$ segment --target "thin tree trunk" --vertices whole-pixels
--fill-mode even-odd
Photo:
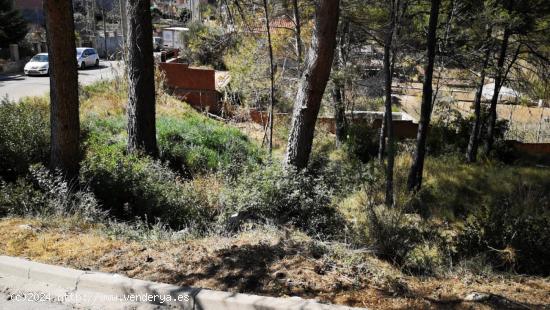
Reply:
[[[303,57],[303,46],[301,38],[301,22],[299,9],[298,4],[298,0],[293,0],[293,6],[294,16],[295,28],[296,50],[298,58],[298,60],[301,64]]]
[[[337,77],[333,80],[334,86],[332,93],[334,108],[335,127],[336,143],[336,147],[339,148],[345,142],[347,134],[347,122],[345,114],[344,92],[345,78]],[[337,54],[334,59],[336,69],[340,72],[344,69],[346,48],[346,38],[349,33],[349,21],[344,21],[338,42],[337,50]]]
[[[103,24],[104,42],[105,51],[104,55],[105,59],[108,59],[108,55],[107,40],[107,35],[106,22],[105,11],[104,7],[105,3],[102,3],[102,18]]]
[[[393,39],[396,23],[396,11],[399,5],[399,0],[392,0],[391,4],[390,25],[385,39],[384,50],[384,60],[383,60],[385,79],[385,105],[384,122],[381,123],[386,127],[381,129],[381,147],[382,149],[384,130],[387,137],[387,151],[386,180],[385,203],[390,208],[394,203],[393,192],[393,181],[394,159],[394,148],[395,144],[393,132],[392,105],[392,101],[391,97],[392,91],[393,65]]]
[[[425,75],[423,85],[423,92],[420,116],[417,135],[416,148],[413,157],[413,161],[408,178],[408,191],[416,191],[420,189],[422,182],[422,176],[423,172],[426,148],[426,142],[431,115],[433,102],[433,88],[432,86],[434,63],[436,55],[435,51],[437,40],[437,29],[439,10],[441,0],[432,0],[428,30],[427,45],[427,55],[428,61],[425,70]]]
[[[379,140],[378,155],[378,159],[380,163],[380,164],[384,164],[386,141],[386,136],[387,120],[386,116],[384,111],[384,113],[383,117],[381,121],[381,125],[379,133]]]
[[[302,76],[295,101],[292,122],[285,159],[285,166],[293,166],[299,169],[306,168],[311,151],[316,121],[320,107],[321,102],[331,70],[336,42],[336,36],[339,13],[339,0],[318,0],[316,7],[316,13],[311,45],[306,59]]]
[[[128,99],[128,151],[133,152],[140,151],[152,156],[157,156],[157,150],[155,120],[155,100],[154,69],[152,37],[152,26],[149,0],[127,0],[128,24],[128,76],[129,80]]]
[[[274,112],[274,65],[272,43],[271,38],[270,23],[267,0],[263,0],[264,9],[266,22],[267,33],[268,39],[268,45],[270,65],[270,99],[269,122],[269,141],[268,145],[269,155],[272,156],[273,140],[273,134]]]
[[[49,61],[50,89],[51,151],[50,168],[59,169],[69,178],[77,178],[79,167],[79,136],[80,132],[78,90],[78,79],[76,59],[76,50],[72,2],[68,0],[45,0],[44,5],[45,10]]]
[[[494,132],[496,121],[497,115],[496,111],[498,100],[500,94],[500,90],[503,84],[503,70],[506,58],[507,50],[509,43],[509,38],[511,34],[509,29],[505,28],[499,54],[499,57],[497,63],[497,74],[496,72],[494,91],[491,101],[489,111],[489,115],[487,133],[487,137],[485,143],[485,153],[489,154],[492,148],[494,140]]]
[[[480,74],[479,84],[476,93],[474,101],[474,125],[471,132],[468,145],[466,157],[467,162],[471,163],[476,162],[477,158],[477,154],[479,142],[479,138],[481,129],[481,103],[483,87],[485,82],[486,71],[490,57],[492,49],[492,47],[489,42],[492,32],[492,28],[489,27],[487,31],[486,37],[486,41],[488,45],[485,51],[484,58]]]

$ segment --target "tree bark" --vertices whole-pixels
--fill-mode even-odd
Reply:
[[[269,13],[267,0],[263,0],[264,9],[266,22],[266,26],[268,39],[268,47],[270,66],[270,99],[269,122],[269,140],[268,145],[269,155],[272,156],[273,140],[273,135],[274,113],[274,94],[275,90],[274,85],[274,65],[272,44],[271,35]]]
[[[425,69],[425,73],[423,85],[423,91],[420,116],[416,142],[416,148],[413,157],[413,161],[408,178],[408,191],[416,191],[421,188],[426,148],[426,142],[431,115],[433,102],[433,88],[432,86],[434,63],[436,55],[437,31],[439,9],[441,0],[432,0],[429,21],[427,43],[427,55],[428,61]]]
[[[301,38],[301,22],[298,4],[298,0],[293,0],[293,6],[294,16],[295,28],[296,50],[298,58],[298,60],[301,64],[302,61],[303,55],[303,46]]]
[[[311,45],[305,63],[304,69],[295,101],[291,128],[285,158],[285,166],[293,166],[299,169],[306,168],[311,150],[316,121],[320,107],[321,102],[331,70],[336,42],[336,36],[339,13],[339,0],[319,0],[316,6],[316,13]]]
[[[494,92],[492,97],[490,106],[489,111],[489,115],[487,133],[487,137],[485,143],[485,152],[488,156],[493,146],[494,140],[494,132],[496,123],[497,115],[496,111],[500,90],[503,84],[503,70],[506,58],[507,51],[509,43],[509,38],[511,34],[510,30],[507,28],[505,28],[501,45],[500,49],[499,56],[497,63],[497,72],[495,78],[495,83]]]
[[[492,28],[489,27],[487,31],[486,38],[487,45],[485,52],[482,67],[481,69],[479,82],[474,101],[474,125],[471,132],[468,145],[466,157],[467,162],[470,163],[476,162],[477,158],[477,154],[479,142],[479,138],[481,129],[481,106],[482,92],[485,81],[486,71],[491,54],[492,46],[488,43],[491,38]]]
[[[383,61],[385,80],[385,106],[384,121],[382,122],[381,135],[380,142],[381,156],[380,158],[382,162],[383,160],[384,131],[387,138],[387,152],[386,175],[386,181],[385,202],[386,206],[390,207],[394,205],[393,190],[394,152],[395,144],[393,130],[392,105],[392,101],[391,97],[392,93],[393,63],[393,38],[395,30],[397,9],[399,5],[399,1],[392,0],[390,6],[390,15],[391,21],[386,35],[384,47],[384,57]]]
[[[156,128],[155,127],[155,97],[153,47],[152,40],[152,25],[150,9],[150,1],[146,0],[127,0],[128,24],[128,76],[129,80],[128,99],[128,152],[141,152],[153,156],[157,156]]]
[[[332,95],[334,106],[335,129],[336,143],[336,147],[339,148],[342,146],[346,139],[348,128],[345,112],[345,94],[344,90],[345,86],[345,77],[338,76],[333,80],[334,84],[334,88],[332,90]],[[334,58],[335,68],[341,73],[344,68],[346,60],[346,38],[349,34],[349,21],[344,21],[341,30],[340,37],[337,44],[337,54]]]
[[[79,167],[79,136],[80,132],[78,90],[78,79],[76,59],[76,50],[72,2],[68,0],[45,0],[44,5],[46,20],[47,38],[49,58],[50,91],[51,151],[50,168],[59,169],[69,178],[77,178]]]

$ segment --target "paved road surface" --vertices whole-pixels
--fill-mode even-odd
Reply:
[[[23,97],[28,96],[39,96],[43,95],[49,91],[49,76],[25,76],[21,74],[4,75],[0,74],[0,97],[2,98],[7,95],[11,100],[18,100]],[[120,62],[114,61],[101,61],[99,68],[89,68],[78,71],[79,81],[80,84],[87,85],[102,79],[112,79],[117,71],[120,71]]]

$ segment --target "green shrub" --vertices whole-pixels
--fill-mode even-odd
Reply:
[[[424,242],[417,244],[408,252],[404,258],[404,262],[403,264],[405,268],[416,273],[425,274],[433,274],[438,272],[444,264],[445,260],[443,255],[438,244],[431,242]]]
[[[349,152],[363,162],[367,162],[376,157],[378,153],[379,145],[379,130],[369,125],[363,124],[358,125],[353,125],[349,127],[347,142],[346,146]]]
[[[494,202],[486,204],[473,213],[467,220],[464,228],[459,237],[459,256],[468,258],[477,253],[485,254],[496,268],[516,271],[524,273],[550,275],[550,263],[548,259],[550,255],[550,204],[550,196],[547,190],[550,185],[548,183],[536,185],[530,184],[517,184],[516,188],[505,194],[494,197]]]
[[[47,163],[49,154],[49,108],[47,102],[41,98],[25,99],[19,103],[11,102],[5,98],[0,101],[0,176],[7,181],[15,181],[17,178],[26,174],[30,165],[37,163]]]
[[[184,226],[205,224],[209,216],[207,208],[201,208],[202,200],[189,183],[182,182],[174,172],[158,161],[132,154],[126,155],[124,151],[124,143],[101,143],[101,138],[94,136],[98,141],[88,147],[88,152],[82,164],[81,173],[81,180],[83,184],[88,184],[104,207],[110,210],[111,214],[120,218],[129,220],[137,216],[143,219],[153,220],[157,219],[175,228]]]
[[[260,159],[260,151],[238,129],[224,125],[212,120],[207,119],[197,114],[192,114],[182,119],[167,117],[158,118],[158,142],[161,160],[168,162],[169,166],[189,176],[199,173],[205,173],[209,171],[226,170],[234,174],[248,163],[257,163]]]
[[[4,182],[0,182],[0,215],[35,216],[77,216],[82,219],[88,221],[96,221],[104,219],[105,213],[100,210],[99,205],[94,196],[87,188],[79,189],[73,184],[69,184],[60,173],[52,172],[40,165],[35,165],[30,168],[30,173],[26,179],[21,178],[14,182],[8,183]]]
[[[313,177],[306,172],[299,172],[283,169],[275,164],[243,174],[236,180],[225,188],[221,196],[221,203],[224,209],[221,220],[232,228],[238,227],[243,221],[270,222],[280,225],[292,225],[313,235],[334,235],[340,230],[344,224],[341,216],[332,205],[331,200],[332,193],[322,179]]]
[[[437,156],[445,154],[454,153],[465,154],[469,142],[469,138],[474,124],[474,116],[464,117],[459,111],[451,110],[446,117],[434,120],[430,126],[430,130],[427,142],[427,153],[432,156]],[[496,120],[494,135],[495,146],[500,146],[506,132],[509,128],[508,120]],[[483,110],[481,115],[482,123],[479,145],[482,146],[487,135],[487,126],[488,110]],[[508,150],[502,149],[502,155],[500,147],[495,147],[494,155],[500,159],[506,159],[509,155],[505,152]]]
[[[200,23],[193,23],[189,24],[189,31],[184,36],[184,41],[187,42],[187,48],[183,50],[183,57],[190,63],[205,65],[210,65],[219,70],[225,70],[226,68],[223,57],[229,49],[233,48],[236,42],[236,38],[235,35],[228,35],[221,27],[217,27]]]

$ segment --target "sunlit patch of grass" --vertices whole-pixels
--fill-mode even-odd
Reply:
[[[104,255],[126,245],[124,241],[111,239],[99,233],[98,225],[83,225],[80,221],[73,219],[56,220],[52,223],[43,219],[13,218],[8,218],[0,221],[0,234],[4,236],[0,242],[0,253],[6,255],[27,257],[33,260],[50,263],[65,264],[80,267],[86,267],[91,262],[96,261]]]

